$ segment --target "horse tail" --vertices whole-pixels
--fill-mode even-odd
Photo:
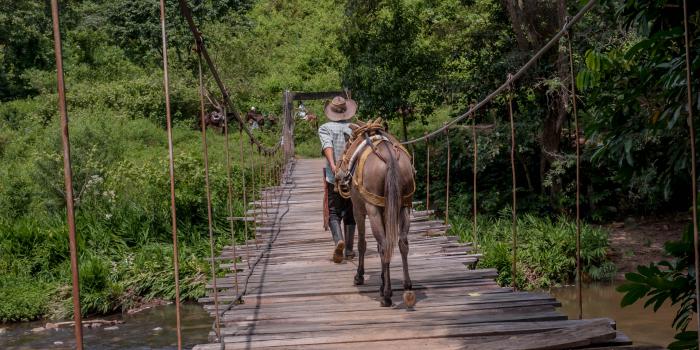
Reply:
[[[402,196],[399,185],[400,180],[398,177],[398,165],[388,141],[383,142],[386,148],[388,156],[386,164],[387,166],[387,172],[385,177],[384,192],[385,201],[384,216],[385,239],[386,245],[384,253],[385,262],[389,263],[392,257],[393,252],[398,240],[399,234],[399,216],[401,211],[402,201]]]

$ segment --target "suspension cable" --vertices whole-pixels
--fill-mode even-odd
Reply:
[[[241,170],[242,175],[243,203],[243,210],[244,232],[245,245],[246,255],[246,259],[249,270],[251,265],[250,256],[250,249],[248,243],[249,236],[248,229],[248,202],[246,177],[247,175],[247,160],[244,156],[243,147],[244,149],[242,130],[243,126],[241,124],[241,128],[239,130],[239,149],[242,171]]]
[[[260,210],[258,210],[257,199],[257,193],[259,181],[257,174],[257,164],[255,153],[254,144],[252,143],[250,144],[251,152],[251,169],[253,185],[252,194],[253,207],[254,223],[254,242],[257,251],[259,249],[258,238],[258,232],[259,216]]]
[[[473,176],[473,233],[473,237],[478,249],[479,242],[477,234],[477,174],[478,148],[476,128],[476,117],[475,114],[472,118],[472,132],[473,154],[473,170],[472,168]]]
[[[63,156],[65,193],[66,205],[66,216],[69,234],[69,241],[70,259],[72,282],[72,295],[74,326],[74,334],[76,342],[76,349],[83,350],[82,319],[80,301],[80,285],[78,263],[78,254],[74,208],[74,202],[70,144],[67,108],[66,103],[64,75],[62,53],[62,45],[60,31],[60,24],[58,0],[52,0],[51,3],[53,35],[54,41],[54,49],[57,73],[58,107],[60,116]]]
[[[237,241],[235,235],[235,229],[233,219],[233,197],[231,167],[231,160],[230,151],[228,119],[225,106],[223,107],[224,121],[225,147],[227,182],[227,214],[231,238],[233,253],[234,282],[236,293],[239,291],[237,262],[238,258],[237,249]],[[244,221],[245,223],[245,216]]]
[[[445,225],[449,225],[449,208],[450,188],[450,184],[451,154],[450,143],[449,132],[449,128],[445,130],[446,141],[447,147],[447,154],[446,177],[446,187],[445,192],[446,192],[445,215],[445,219],[444,221]]]
[[[430,141],[427,137],[426,140],[426,173],[425,177],[426,185],[426,213],[427,215],[430,209]]]
[[[166,121],[168,141],[169,164],[171,211],[172,236],[173,246],[173,264],[175,288],[176,320],[177,345],[178,350],[182,350],[182,340],[180,306],[179,271],[179,257],[177,231],[177,225],[174,168],[174,161],[173,142],[169,83],[168,66],[167,43],[167,36],[165,22],[166,18],[165,7],[165,0],[160,0],[160,16],[163,62],[163,74],[166,114]]]
[[[697,274],[697,271],[700,271],[700,260],[697,209],[697,188],[696,149],[695,134],[692,103],[692,88],[690,60],[690,48],[688,22],[688,15],[687,0],[683,0],[684,24],[685,61],[686,69],[687,98],[688,120],[690,139],[691,161],[691,171],[692,211],[692,215],[694,246],[694,266],[696,273],[695,281],[696,315],[700,315],[700,278]],[[698,324],[698,341],[700,344],[700,317],[696,317]]]
[[[516,189],[517,191],[516,183],[515,160],[515,151],[516,147],[515,132],[512,103],[512,86],[510,86],[507,94],[511,136],[511,149],[510,154],[512,183],[512,260],[512,287],[513,291],[517,291],[517,282],[516,284],[517,276],[517,215],[516,208],[517,200]],[[512,76],[508,75],[508,81],[512,81]]]
[[[214,243],[213,226],[212,222],[213,218],[211,199],[211,191],[209,177],[209,163],[207,139],[207,128],[205,120],[203,82],[201,64],[201,55],[200,53],[198,63],[199,90],[200,108],[200,113],[201,133],[203,157],[205,181],[205,187],[207,207],[208,230],[210,253],[210,264],[212,279],[214,298],[215,312],[215,331],[218,339],[221,339],[219,313],[218,293],[217,282],[217,270],[214,253]]]
[[[583,318],[582,285],[581,262],[581,226],[580,203],[580,165],[581,161],[580,150],[580,135],[576,99],[575,76],[572,47],[570,33],[567,31],[566,38],[568,46],[571,86],[571,93],[572,113],[574,118],[575,138],[576,160],[576,247],[576,283],[577,293],[578,315],[579,320]]]
[[[412,144],[438,135],[446,129],[473,114],[473,112],[479,109],[499,95],[510,86],[528,70],[534,66],[539,59],[550,49],[558,43],[560,38],[592,8],[597,2],[597,0],[590,0],[574,17],[562,27],[560,31],[551,38],[548,43],[533,55],[528,62],[523,65],[515,74],[509,76],[505,82],[479,102],[473,107],[463,114],[453,119],[443,126],[434,131],[417,138],[401,142],[403,144]]]

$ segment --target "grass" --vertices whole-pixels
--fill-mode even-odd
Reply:
[[[524,289],[545,288],[569,283],[574,280],[576,264],[575,257],[575,224],[570,220],[563,218],[552,219],[539,217],[531,214],[522,214],[517,221],[517,249],[518,253],[516,283],[518,287]],[[474,237],[472,219],[458,216],[451,218],[450,222],[452,226],[450,234],[459,236],[461,241],[475,242],[478,250],[484,255],[477,266],[485,268],[496,268],[498,272],[498,282],[502,285],[510,285],[512,280],[512,226],[509,212],[504,211],[499,217],[489,217],[479,216],[476,237]],[[584,278],[596,280],[612,279],[615,272],[614,266],[607,258],[608,245],[607,232],[587,225],[582,225],[582,246],[581,255]]]

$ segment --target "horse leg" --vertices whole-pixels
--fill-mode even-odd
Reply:
[[[365,238],[365,219],[366,215],[363,210],[358,210],[359,204],[356,208],[355,206],[353,212],[355,218],[356,226],[358,230],[358,263],[357,272],[354,278],[354,285],[364,285],[364,258],[367,244]]]
[[[399,249],[402,257],[403,275],[404,282],[403,280],[404,295],[403,293],[404,304],[408,307],[413,307],[416,301],[415,294],[412,290],[412,283],[409,275],[407,257],[409,250],[408,234],[410,223],[410,213],[409,208],[405,207],[402,210],[400,218],[400,228]]]
[[[386,242],[384,226],[382,214],[380,208],[370,204],[367,204],[367,213],[369,217],[372,232],[378,245],[378,254],[380,255],[382,266],[382,285],[380,291],[380,296],[382,296],[381,306],[387,307],[392,305],[392,292],[390,275],[389,262],[384,260],[385,254],[385,249],[388,249]]]

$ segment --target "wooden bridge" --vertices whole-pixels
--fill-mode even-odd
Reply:
[[[447,228],[441,221],[430,220],[429,213],[413,211],[411,223],[409,265],[418,302],[412,311],[403,306],[400,292],[395,293],[393,308],[379,307],[379,261],[372,235],[368,232],[365,285],[353,286],[356,261],[334,264],[330,259],[333,246],[330,234],[322,229],[322,207],[323,189],[321,181],[323,162],[319,160],[297,160],[289,166],[288,176],[280,187],[266,190],[277,197],[264,208],[259,202],[261,215],[257,241],[248,244],[252,270],[248,270],[248,261],[238,262],[238,282],[240,290],[248,289],[241,304],[230,304],[235,298],[235,281],[231,263],[232,247],[228,247],[218,259],[232,271],[226,277],[217,279],[218,296],[221,315],[220,340],[213,329],[210,336],[211,344],[198,345],[194,349],[356,349],[533,349],[623,347],[631,344],[630,340],[615,329],[614,321],[607,319],[570,320],[556,309],[561,304],[544,293],[514,292],[495,283],[496,271],[492,269],[474,269],[480,255],[471,253],[471,245],[459,243],[456,238],[444,235]],[[212,315],[216,312],[210,283],[208,296],[200,300]],[[393,276],[401,276],[400,254],[394,254]],[[237,246],[239,256],[245,256],[246,245]],[[396,278],[391,284],[396,289],[402,289],[401,281]]]

